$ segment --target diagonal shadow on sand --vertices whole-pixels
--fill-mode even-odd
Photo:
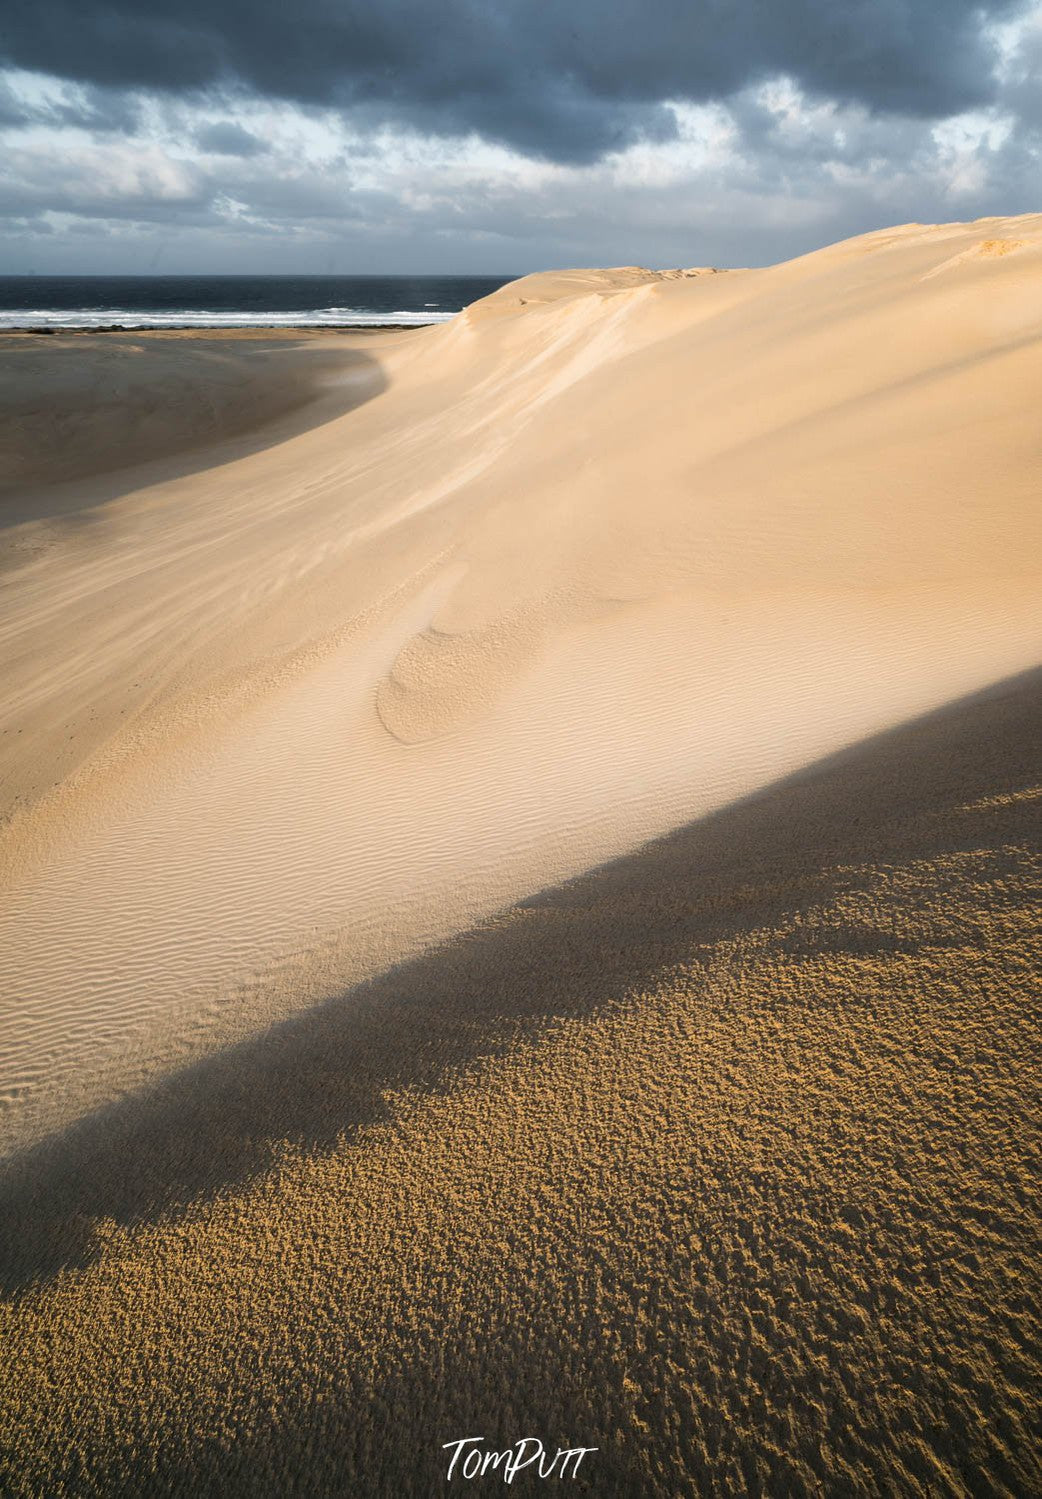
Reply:
[[[1041,827],[1042,668],[1014,678],[848,749],[561,887],[535,894],[491,922],[101,1112],[7,1162],[0,1178],[0,1283],[7,1295],[98,1257],[97,1219],[133,1225],[244,1182],[264,1170],[284,1140],[318,1153],[387,1115],[382,1096],[387,1089],[439,1090],[474,1059],[500,1053],[554,1017],[586,1015],[694,957],[707,944],[837,896],[861,867],[1037,840]],[[884,929],[870,938],[879,951],[901,951],[899,939]]]
[[[346,414],[386,391],[387,379],[379,360],[362,348],[287,339],[214,340],[202,333],[166,347],[188,351],[182,367],[169,367],[148,387],[143,378],[99,404],[101,438],[91,443],[91,424],[98,416],[73,389],[58,393],[34,392],[32,371],[24,372],[10,348],[0,341],[0,450],[10,462],[27,446],[39,471],[36,483],[0,481],[0,530],[49,518],[84,527],[98,508],[138,490],[220,466],[277,445]],[[92,340],[58,350],[73,371],[82,369],[84,391],[104,384],[104,370],[91,376],[90,357]],[[152,418],[165,402],[182,404],[195,423],[183,428],[166,411],[160,427]],[[17,438],[25,408],[44,411],[54,430],[38,424]],[[101,335],[114,346],[150,343],[147,333],[136,338]],[[154,367],[165,346],[153,338],[149,369]],[[13,403],[8,386],[18,395]]]

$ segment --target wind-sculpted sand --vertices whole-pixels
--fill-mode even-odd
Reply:
[[[4,1136],[8,1482],[18,1493],[430,1493],[445,1483],[440,1444],[479,1431],[504,1446],[533,1431],[556,1446],[596,1446],[573,1485],[591,1493],[1032,1493],[1040,1479],[1031,1390],[1039,1372],[1032,1067],[1038,1020],[1038,683],[1042,548],[1042,218],[886,231],[763,272],[572,272],[518,281],[438,329],[281,346],[281,425],[197,433],[192,451],[98,463],[104,422],[122,442],[120,405],[95,413],[76,479],[24,459],[2,574],[4,873],[0,1089]],[[199,359],[168,386],[173,427],[206,393]],[[70,388],[101,358],[91,339],[66,350]]]

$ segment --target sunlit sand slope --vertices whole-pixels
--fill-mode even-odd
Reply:
[[[192,449],[140,463],[120,403],[93,403],[87,444],[93,476],[55,485],[51,456],[21,448],[22,476],[5,542],[0,634],[0,793],[8,820],[2,837],[0,1093],[4,1142],[12,1150],[377,972],[517,899],[715,809],[818,757],[1037,662],[1042,531],[1042,218],[877,233],[765,271],[654,273],[635,268],[526,278],[437,329],[324,345],[322,370],[306,348],[281,365],[287,404],[315,403],[262,448],[257,436],[200,447],[198,364],[172,378],[168,345],[149,388],[149,419],[191,436]],[[94,379],[102,354],[87,340],[79,379]],[[106,433],[119,467],[97,473]]]
[[[11,1301],[0,1316],[5,1493],[425,1496],[445,1490],[445,1442],[482,1433],[495,1448],[532,1433],[557,1446],[597,1446],[571,1490],[599,1495],[1021,1495],[1039,1493],[1039,1020],[1042,683],[1037,673],[870,742],[512,911],[362,988],[122,1104],[27,1158],[3,1188],[0,1270]]]

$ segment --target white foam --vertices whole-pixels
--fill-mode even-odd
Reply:
[[[0,309],[0,330],[36,328],[107,328],[117,325],[128,329],[309,327],[335,326],[358,327],[398,325],[403,326],[420,326],[449,320],[455,313],[405,310],[382,312],[358,308],[330,307],[303,311],[216,311],[193,309],[179,309],[168,311],[145,311],[114,308],[98,309]]]

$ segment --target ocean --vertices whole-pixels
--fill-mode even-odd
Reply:
[[[492,292],[513,278],[469,276],[60,276],[0,276],[0,329],[37,328],[298,327],[361,327],[385,325],[417,326],[446,320],[468,304]]]

